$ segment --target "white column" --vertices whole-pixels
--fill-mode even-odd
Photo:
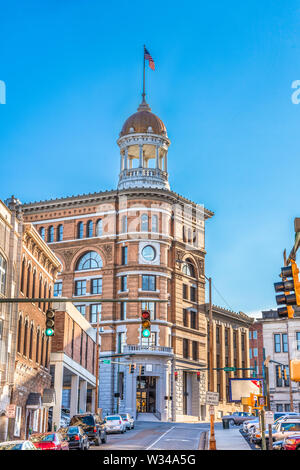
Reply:
[[[80,382],[80,386],[79,407],[79,412],[81,413],[85,413],[86,411],[87,393],[87,381],[83,380]]]
[[[62,362],[55,364],[55,369],[54,386],[56,398],[56,403],[54,407],[53,408],[53,421],[52,426],[56,425],[56,429],[59,429],[60,425],[61,414],[62,400],[63,379],[63,375],[64,367]]]
[[[142,168],[143,166],[143,145],[141,144],[139,144],[139,168]]]
[[[168,154],[166,150],[164,158],[164,171],[167,172],[167,156]]]
[[[159,147],[157,144],[156,149],[156,169],[159,169]]]
[[[124,166],[124,170],[125,168],[127,171],[128,167],[128,147],[126,147],[125,150]]]
[[[77,375],[73,375],[71,378],[71,386],[70,405],[70,417],[78,413],[78,394],[79,380],[79,376]]]

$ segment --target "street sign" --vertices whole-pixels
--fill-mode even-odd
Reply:
[[[210,415],[214,415],[215,413],[215,406],[214,405],[210,405],[209,408],[209,413]]]
[[[274,412],[270,411],[265,411],[265,424],[268,425],[272,425],[274,421]]]
[[[226,372],[232,372],[236,370],[236,368],[234,367],[225,367],[222,369]]]
[[[12,404],[13,405],[7,405],[6,410],[6,416],[9,418],[15,418],[16,412],[16,405]]]
[[[103,363],[108,364],[110,364],[111,361],[107,359],[105,359],[104,358]]]
[[[219,405],[219,393],[215,392],[206,392],[206,404],[210,405],[214,405],[215,406]]]

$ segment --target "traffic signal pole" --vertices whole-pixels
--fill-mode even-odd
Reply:
[[[209,384],[209,389],[212,393],[214,391],[213,370],[213,326],[212,303],[212,281],[211,277],[208,279],[209,283],[209,379],[210,377]],[[212,412],[210,415],[210,431],[209,450],[216,450],[216,442],[214,428],[214,415]]]

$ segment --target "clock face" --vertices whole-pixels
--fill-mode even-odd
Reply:
[[[153,261],[155,258],[156,254],[155,250],[152,246],[148,245],[143,248],[142,253],[143,258],[147,261]]]

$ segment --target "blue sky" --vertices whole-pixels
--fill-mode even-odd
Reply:
[[[135,111],[140,101],[142,69],[142,48],[145,43],[155,61],[156,71],[147,70],[147,99],[153,110],[165,122],[171,142],[168,161],[171,189],[215,211],[215,217],[207,223],[206,242],[207,253],[206,274],[211,276],[222,297],[214,290],[213,303],[248,313],[275,306],[273,282],[278,280],[284,248],[291,249],[293,242],[293,218],[299,215],[298,179],[300,172],[299,145],[300,106],[292,103],[292,82],[300,78],[300,1],[277,2],[273,0],[223,1],[164,1],[140,2],[80,0],[20,1],[1,2],[0,53],[0,80],[6,81],[7,103],[0,106],[0,148],[1,200],[14,194],[24,202],[116,188],[119,168],[119,155],[116,140],[125,119]]]

